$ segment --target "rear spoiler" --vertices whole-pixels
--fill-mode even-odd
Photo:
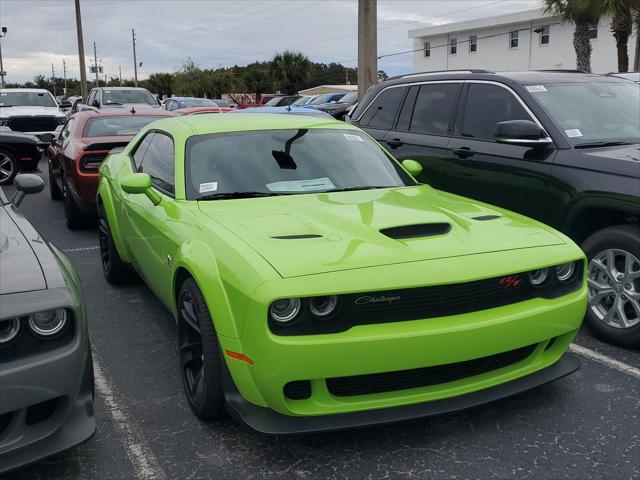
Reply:
[[[124,148],[130,142],[126,141],[115,141],[113,142],[109,142],[97,143],[89,144],[82,148],[83,151],[92,151],[105,150],[110,151],[115,148]]]

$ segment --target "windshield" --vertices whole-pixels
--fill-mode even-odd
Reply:
[[[154,97],[147,90],[103,90],[103,104],[144,104],[157,106],[158,104]]]
[[[186,143],[186,180],[187,198],[196,199],[239,192],[253,192],[265,194],[298,194],[323,192],[346,189],[363,189],[415,185],[414,181],[394,162],[383,151],[380,146],[365,135],[356,131],[332,129],[293,129],[238,132],[192,136]]]
[[[314,97],[312,96],[305,96],[301,97],[291,104],[297,106],[301,105],[305,105],[309,103]]]
[[[277,106],[278,104],[284,97],[275,97],[273,98],[264,104],[266,106]]]
[[[49,92],[18,92],[4,91],[0,93],[0,107],[26,106],[59,107]]]
[[[226,100],[220,99],[214,99],[213,102],[215,102],[219,107],[228,108],[229,106],[228,102]]]
[[[558,126],[569,141],[574,145],[596,141],[622,141],[626,140],[637,142],[640,134],[640,87],[630,82],[583,82],[579,83],[560,83],[531,86],[526,87]]]
[[[110,117],[90,119],[86,122],[83,133],[83,137],[114,136],[131,136],[135,135],[145,126],[149,123],[163,117],[151,116],[135,116]]]
[[[319,95],[308,104],[313,105],[317,105],[327,103],[333,100],[336,101],[340,99],[345,94],[321,94],[323,95]]]
[[[180,100],[180,108],[208,107],[218,107],[218,105],[215,101],[207,99],[191,99],[187,100]]]
[[[352,104],[356,102],[358,97],[357,96],[357,92],[353,92],[346,95],[339,100],[340,103],[345,103]]]

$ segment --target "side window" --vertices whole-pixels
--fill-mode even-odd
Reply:
[[[495,141],[495,131],[497,123],[512,120],[532,120],[531,117],[512,93],[506,89],[496,85],[486,84],[470,84],[465,104],[461,133],[465,137]]]
[[[455,114],[462,85],[451,83],[442,83],[440,84],[427,84],[421,86],[416,101],[410,125],[410,131],[423,134],[446,135],[450,133],[450,126]]]
[[[156,133],[151,132],[141,141],[134,152],[133,157],[133,161],[136,171],[141,171],[141,166],[146,152],[153,137]]]
[[[397,112],[407,90],[406,86],[394,87],[383,90],[368,108],[362,117],[359,123],[363,126],[367,126],[372,128],[391,129]]]
[[[92,106],[94,101],[96,97],[96,90],[92,90],[89,95],[87,102],[88,105]]]
[[[160,189],[172,194],[174,193],[174,144],[172,139],[167,135],[160,133],[155,133],[149,144],[141,166],[140,171],[147,173],[151,176],[153,184]]]
[[[64,141],[65,140],[69,137],[72,131],[75,120],[74,118],[70,118],[65,125],[60,133],[60,139]]]

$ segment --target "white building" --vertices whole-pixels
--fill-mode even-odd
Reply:
[[[413,72],[439,70],[468,69],[474,68],[501,71],[511,71],[553,69],[576,69],[576,58],[573,43],[574,24],[562,21],[560,17],[546,16],[538,9],[511,14],[417,29],[408,32],[414,43]],[[592,45],[591,67],[594,73],[604,73],[617,71],[617,54],[615,40],[610,30],[611,17],[602,17],[598,25],[591,26],[590,33]],[[628,42],[630,71],[634,66],[637,45],[635,34]]]

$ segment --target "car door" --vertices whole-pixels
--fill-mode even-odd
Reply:
[[[63,188],[62,181],[68,166],[65,158],[65,149],[68,145],[71,137],[76,119],[72,117],[67,122],[61,131],[58,137],[54,138],[49,147],[48,154],[50,161],[52,176],[52,180],[56,182],[61,191]]]
[[[156,131],[148,133],[141,141],[132,158],[134,171],[147,173],[151,176],[153,189],[163,198],[158,205],[154,205],[145,194],[122,194],[127,225],[125,239],[132,253],[136,267],[151,289],[162,299],[171,299],[171,280],[172,265],[179,243],[178,208],[174,202],[175,174],[175,147],[172,137],[165,132]]]
[[[400,107],[408,90],[407,85],[400,85],[398,86],[390,86],[381,91],[377,96],[354,123],[364,130],[376,140],[382,144],[387,132],[393,128]]]
[[[525,104],[514,91],[505,85],[493,82],[469,82],[465,87],[453,136],[449,144],[453,154],[450,163],[448,191],[513,210],[543,221],[549,219],[549,177],[556,150],[552,145],[534,148],[495,142],[496,123],[511,120],[532,120],[542,126]]]
[[[418,176],[418,180],[439,189],[445,189],[449,188],[448,164],[451,159],[451,153],[448,146],[454,126],[455,116],[462,88],[462,82],[431,82],[423,84],[411,86],[406,96],[395,127],[387,132],[384,137],[383,143],[398,160],[413,159],[419,162],[423,167],[423,172]]]

